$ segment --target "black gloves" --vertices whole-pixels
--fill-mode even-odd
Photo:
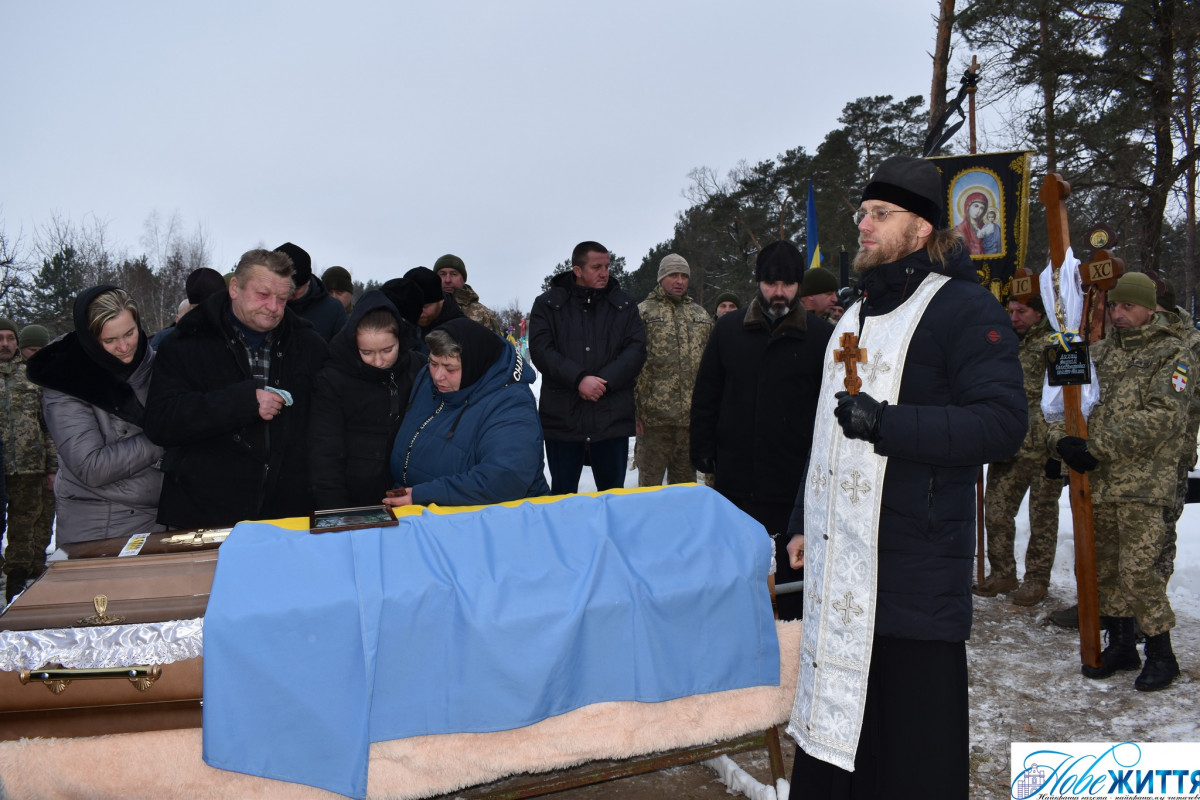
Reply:
[[[1069,467],[1077,472],[1082,473],[1095,469],[1099,464],[1098,460],[1088,452],[1086,440],[1073,436],[1068,436],[1063,438],[1058,442],[1057,449],[1063,460]]]
[[[838,402],[835,415],[846,436],[852,439],[861,439],[871,443],[877,442],[879,438],[879,428],[883,410],[887,406],[887,401],[879,402],[867,394],[850,395],[847,391],[841,391],[834,394]]]
[[[715,473],[715,459],[711,458],[692,458],[692,465],[697,471],[708,474],[712,474]]]
[[[1062,461],[1051,458],[1046,461],[1044,468],[1044,474],[1047,479],[1054,480],[1061,480],[1063,476],[1062,473]]]

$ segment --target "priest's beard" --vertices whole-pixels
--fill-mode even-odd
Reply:
[[[892,234],[883,235],[877,230],[875,234],[876,246],[868,249],[860,247],[853,260],[853,267],[858,274],[866,275],[882,264],[895,262],[920,248],[919,218],[911,215],[908,225]]]
[[[794,308],[799,301],[799,292],[790,302],[784,294],[774,294],[770,297],[765,296],[760,286],[759,293],[759,304],[765,316],[773,323],[785,316]]]

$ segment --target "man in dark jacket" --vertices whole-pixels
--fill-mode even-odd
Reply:
[[[715,488],[777,537],[777,584],[796,583],[803,575],[788,567],[783,534],[802,480],[811,442],[824,354],[833,327],[801,304],[799,294],[805,259],[793,244],[783,239],[762,248],[757,259],[758,294],[746,308],[729,313],[717,320],[702,357],[692,396],[690,428],[692,462],[698,470],[715,474]],[[800,593],[778,594],[777,605],[781,619],[799,619],[803,607]]]
[[[855,342],[841,337],[856,334],[867,359],[856,367],[863,384],[857,395],[842,391],[846,373],[829,352],[806,481],[789,527],[792,564],[806,569],[805,618],[796,701],[788,731],[799,743],[791,785],[806,797],[842,798],[886,796],[898,786],[917,787],[925,796],[945,798],[968,796],[969,746],[966,641],[971,628],[976,476],[981,465],[1012,457],[1025,439],[1027,409],[1017,338],[999,303],[982,286],[956,231],[944,227],[944,193],[939,171],[930,161],[895,156],[885,161],[864,190],[858,215],[860,249],[855,260],[865,298],[846,310],[833,334],[843,358],[854,355]]]
[[[586,241],[576,246],[571,256],[572,270],[552,277],[550,290],[536,298],[529,319],[530,356],[543,379],[539,411],[545,437],[552,495],[576,493],[583,465],[590,462],[598,491],[623,487],[628,457],[628,438],[635,434],[634,384],[646,358],[646,333],[635,301],[609,274],[610,252],[598,242]]]
[[[179,321],[174,334],[164,341],[155,361],[143,427],[150,440],[166,448],[163,464],[165,474],[157,521],[172,528],[228,526],[242,520],[306,515],[313,510],[308,490],[307,441],[309,407],[314,377],[328,353],[324,341],[287,304],[293,290],[291,260],[280,251],[252,250],[242,256],[226,293],[215,294]]]
[[[311,258],[305,250],[289,241],[275,249],[291,258],[294,270],[293,279],[295,289],[288,304],[290,308],[312,324],[313,329],[328,343],[345,324],[347,317],[345,309],[341,302],[330,295],[321,279],[313,274]]]

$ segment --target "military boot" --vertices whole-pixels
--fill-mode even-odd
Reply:
[[[1180,673],[1178,663],[1172,649],[1169,630],[1160,634],[1147,637],[1145,647],[1146,662],[1144,667],[1134,683],[1135,690],[1143,691],[1154,691],[1167,688]]]
[[[1020,589],[1012,595],[1011,600],[1013,604],[1023,606],[1032,606],[1038,604],[1046,597],[1048,589],[1047,584],[1040,582],[1027,580],[1021,585]]]
[[[1099,668],[1086,665],[1081,666],[1081,673],[1086,677],[1094,679],[1106,678],[1118,671],[1139,669],[1142,663],[1135,644],[1135,626],[1134,619],[1130,617],[1110,618],[1108,630],[1108,645],[1101,654],[1101,664]]]
[[[992,573],[982,582],[972,587],[972,591],[976,596],[991,597],[1017,589],[1018,582],[1015,576],[1004,576]]]
[[[1060,627],[1072,629],[1076,629],[1079,627],[1078,616],[1078,606],[1074,605],[1069,607],[1058,609],[1050,613],[1047,617],[1048,621]]]

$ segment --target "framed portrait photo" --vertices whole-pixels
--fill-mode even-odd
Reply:
[[[382,505],[352,508],[315,511],[310,515],[310,532],[314,534],[392,526],[398,525],[398,521],[390,507]]]

